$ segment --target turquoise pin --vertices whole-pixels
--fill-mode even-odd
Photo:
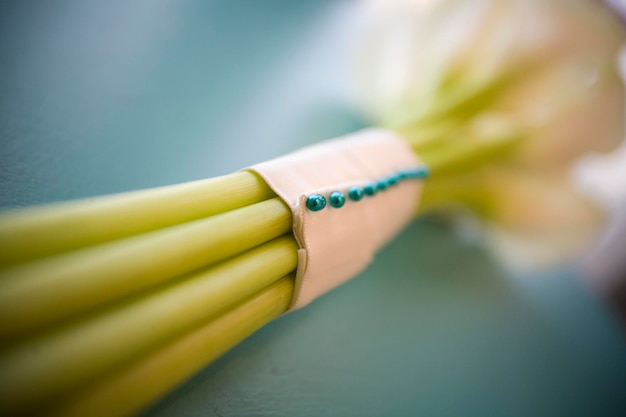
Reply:
[[[353,187],[349,189],[348,194],[349,198],[354,201],[359,201],[363,198],[364,194],[364,190],[362,188],[358,187]]]
[[[325,197],[320,194],[313,194],[308,197],[306,201],[306,205],[309,210],[314,211],[319,211],[325,208],[326,206],[326,201]]]
[[[345,203],[345,196],[342,192],[336,191],[330,193],[329,198],[329,202],[332,207],[338,208],[342,207]]]
[[[365,195],[370,196],[371,196],[375,195],[377,191],[377,187],[375,183],[369,183],[363,187],[363,191]]]

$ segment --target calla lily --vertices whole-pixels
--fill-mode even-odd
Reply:
[[[573,186],[570,178],[562,175],[520,173],[514,168],[497,167],[486,171],[483,177],[485,185],[485,212],[482,218],[487,236],[495,253],[508,265],[518,270],[536,267],[550,266],[566,258],[591,242],[600,228],[604,225],[604,214],[602,210],[583,195]]]
[[[625,37],[624,29],[603,5],[595,1],[483,0],[472,2],[446,0],[442,1],[391,1],[374,4],[372,38],[365,45],[360,75],[360,95],[367,111],[382,125],[398,130],[410,141],[440,149],[442,155],[458,152],[480,155],[483,149],[494,148],[499,154],[497,158],[468,157],[469,163],[434,175],[426,190],[422,206],[424,210],[449,206],[452,201],[471,209],[483,223],[485,234],[496,252],[510,265],[549,265],[566,259],[588,242],[602,223],[602,211],[578,191],[572,180],[572,166],[585,154],[612,150],[624,137],[624,88],[617,66],[617,58]]]

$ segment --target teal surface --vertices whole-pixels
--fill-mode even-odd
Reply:
[[[367,124],[347,99],[350,55],[360,27],[358,2],[308,1],[90,1],[17,1],[0,3],[0,207],[16,207],[164,185],[229,173],[249,164],[276,156],[311,142],[349,132]],[[459,240],[449,228],[435,218],[417,222],[381,253],[364,274],[304,309],[270,324],[148,410],[146,416],[606,416],[623,415],[626,408],[626,349],[624,333],[607,308],[572,270],[524,280],[508,278],[481,247]]]
[[[480,248],[459,242],[446,228],[434,221],[415,224],[381,254],[365,273],[301,311],[287,315],[262,330],[209,367],[148,412],[147,416],[368,416],[620,416],[626,408],[625,382],[626,360],[622,331],[599,301],[590,296],[582,282],[570,274],[558,274],[531,281],[508,281]]]

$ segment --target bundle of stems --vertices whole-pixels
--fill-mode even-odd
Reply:
[[[0,216],[0,395],[0,413],[75,416],[123,416],[136,413],[286,310],[292,297],[294,273],[297,266],[297,245],[293,237],[291,211],[258,176],[245,171],[221,177],[166,187],[6,213]],[[434,179],[425,193],[422,207],[436,206],[447,199],[437,190],[437,180],[452,172],[466,171],[509,152],[519,140],[519,132],[512,130],[495,138],[471,140],[462,136],[457,123],[440,124],[424,131],[432,134],[408,140],[423,161],[430,167]]]

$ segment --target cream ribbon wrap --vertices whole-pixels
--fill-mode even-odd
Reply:
[[[374,196],[365,196],[359,201],[349,200],[347,192],[353,186],[362,186],[406,169],[415,168],[420,165],[419,160],[404,140],[393,133],[382,129],[369,129],[308,147],[282,157],[247,168],[261,176],[293,211],[293,231],[299,246],[295,291],[290,310],[300,308],[364,270],[372,260],[376,251],[407,225],[413,215],[421,190],[421,181],[414,180],[401,181],[385,190],[378,190]],[[312,211],[306,208],[306,197],[316,193],[327,197],[332,191],[342,191],[346,197],[345,205],[339,209],[328,205],[321,211]]]

